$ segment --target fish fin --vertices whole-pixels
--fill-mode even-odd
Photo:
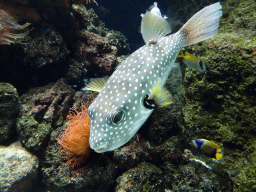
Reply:
[[[88,83],[84,90],[89,90],[97,92],[100,92],[103,87],[108,80],[109,78],[109,76],[106,76],[101,78],[97,78],[93,79],[89,84]]]
[[[199,58],[191,54],[186,52],[185,51],[185,54],[183,50],[181,50],[179,55],[177,56],[184,59],[185,60],[191,61],[195,61],[199,60]]]
[[[167,89],[162,86],[160,81],[159,79],[157,83],[151,92],[148,98],[148,100],[154,100],[154,104],[155,103],[157,107],[164,107],[169,105],[174,102],[172,100],[172,96],[171,94]]]
[[[148,43],[155,44],[159,39],[163,37],[167,34],[171,32],[171,28],[170,24],[166,21],[166,19],[151,12],[148,12],[144,15],[143,15],[141,23],[141,31],[143,39],[146,44]]]
[[[216,158],[215,156],[216,160],[220,161],[221,160],[222,160],[224,156],[223,152],[217,152],[216,154]]]
[[[183,57],[185,57],[184,52],[182,49],[177,57],[185,58]]]
[[[196,61],[201,60],[199,58],[191,54],[187,53],[185,53],[184,59],[191,61]]]
[[[221,4],[218,2],[204,8],[189,19],[185,24],[179,31],[178,33],[179,33],[185,38],[186,42],[185,46],[188,46],[205,40],[217,34],[218,32],[219,22],[220,18],[222,15],[222,8]]]

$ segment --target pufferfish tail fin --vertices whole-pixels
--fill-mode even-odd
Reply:
[[[186,42],[185,46],[188,46],[205,40],[217,34],[218,32],[219,22],[220,18],[222,15],[222,7],[220,3],[221,2],[217,2],[204,8],[189,19],[185,24],[179,31],[180,34],[184,36],[185,39],[186,37]]]

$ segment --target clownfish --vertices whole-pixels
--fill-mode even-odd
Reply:
[[[224,156],[223,149],[222,149],[216,144],[208,140],[204,139],[195,139],[197,140],[192,140],[192,144],[196,147],[198,152],[202,154],[205,154],[206,156],[214,158],[219,161],[220,159],[221,161]]]

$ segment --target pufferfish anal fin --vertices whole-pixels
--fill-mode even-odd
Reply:
[[[100,78],[96,78],[91,81],[84,89],[85,90],[89,90],[97,92],[100,92],[103,87],[108,80],[109,78],[109,76],[107,76]]]
[[[142,16],[141,27],[141,31],[143,39],[146,44],[156,44],[159,39],[170,33],[171,33],[171,28],[170,24],[166,21],[166,17],[162,17],[161,13],[158,7],[156,1],[152,7],[151,5],[151,11],[147,12],[146,13],[141,15]]]
[[[167,89],[162,86],[160,80],[158,80],[157,84],[155,86],[148,97],[147,100],[153,100],[155,105],[157,106],[155,107],[164,107],[169,105],[173,103],[172,99],[172,95],[171,94]]]

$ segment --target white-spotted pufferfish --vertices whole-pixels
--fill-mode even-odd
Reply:
[[[131,139],[151,114],[156,106],[162,107],[172,103],[170,93],[163,87],[167,79],[171,69],[180,51],[183,47],[197,43],[207,39],[218,33],[219,21],[222,14],[220,2],[219,2],[206,7],[197,13],[190,19],[185,24],[176,34],[169,35],[171,29],[155,4],[150,11],[146,12],[142,19],[141,29],[142,35],[146,44],[134,52],[124,61],[123,61],[109,78],[97,79],[89,84],[86,89],[100,92],[88,109],[88,113],[91,120],[90,137],[89,139],[90,147],[99,153],[113,150],[123,145]]]

